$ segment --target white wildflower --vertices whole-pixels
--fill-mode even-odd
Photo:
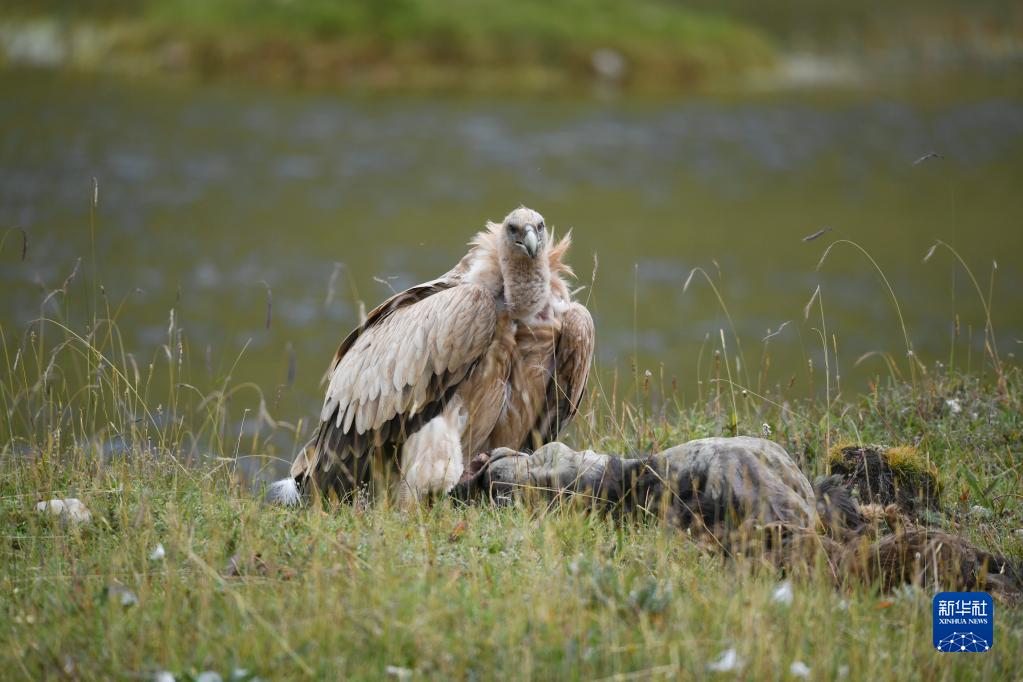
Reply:
[[[387,675],[396,677],[401,682],[411,679],[413,672],[411,669],[392,665],[388,665],[385,669]]]
[[[989,518],[992,514],[991,510],[987,508],[980,505],[974,505],[970,510],[972,515],[982,518]]]
[[[107,598],[116,599],[121,606],[126,607],[134,606],[138,604],[139,600],[136,594],[122,585],[116,583],[107,586]]]
[[[717,660],[707,665],[707,670],[714,672],[728,672],[741,669],[745,662],[738,656],[736,649],[732,648],[723,652]]]
[[[164,547],[161,542],[157,544],[149,555],[149,559],[153,561],[159,561],[164,559],[166,555]]]
[[[794,594],[791,582],[787,580],[781,583],[777,586],[772,594],[772,601],[786,606],[792,603]]]
[[[954,398],[946,399],[945,403],[949,410],[950,414],[959,414],[962,412],[962,408],[961,404],[959,400]]]
[[[809,679],[811,670],[804,662],[796,660],[790,665],[790,672],[793,676],[804,679]]]

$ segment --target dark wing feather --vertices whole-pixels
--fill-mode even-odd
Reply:
[[[337,352],[331,368],[318,434],[312,454],[298,457],[291,471],[296,478],[310,477],[319,490],[333,487],[343,496],[369,480],[373,452],[396,446],[438,414],[478,363],[493,338],[497,315],[495,298],[484,288],[470,284],[453,285],[449,280],[424,284],[396,295],[370,313],[365,324],[346,338]]]

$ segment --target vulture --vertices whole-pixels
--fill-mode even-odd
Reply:
[[[344,500],[398,464],[398,499],[409,502],[452,489],[472,456],[503,446],[528,451],[555,439],[577,410],[586,385],[594,347],[594,325],[588,309],[573,300],[565,278],[574,274],[564,260],[572,235],[555,242],[539,212],[520,206],[498,223],[490,222],[472,239],[468,253],[445,275],[395,294],[377,307],[342,341],[329,367],[328,384],[315,439],[295,458],[289,477],[271,486],[270,498],[285,504],[297,504],[302,492],[335,493]]]

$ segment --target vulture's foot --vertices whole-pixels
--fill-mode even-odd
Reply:
[[[463,502],[468,502],[482,497],[487,487],[484,482],[484,478],[490,459],[490,454],[485,452],[478,454],[469,461],[456,485],[447,494],[454,499]]]
[[[465,473],[449,495],[463,501],[486,499],[498,503],[507,504],[528,494],[547,500],[562,496],[585,495],[589,500],[599,497],[611,457],[589,451],[574,451],[558,441],[543,446],[531,454],[522,453],[506,448],[500,448],[478,455],[471,460]]]
[[[458,482],[449,492],[450,497],[463,502],[470,502],[476,500],[486,500],[499,503],[511,503],[516,488],[528,484],[528,467],[526,463],[530,456],[507,448],[498,448],[488,453],[480,453],[471,459]]]

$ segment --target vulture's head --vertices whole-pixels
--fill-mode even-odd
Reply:
[[[545,253],[548,242],[548,237],[543,216],[531,209],[524,207],[519,207],[506,216],[501,226],[502,238],[502,250],[512,258],[522,258],[532,260]]]

